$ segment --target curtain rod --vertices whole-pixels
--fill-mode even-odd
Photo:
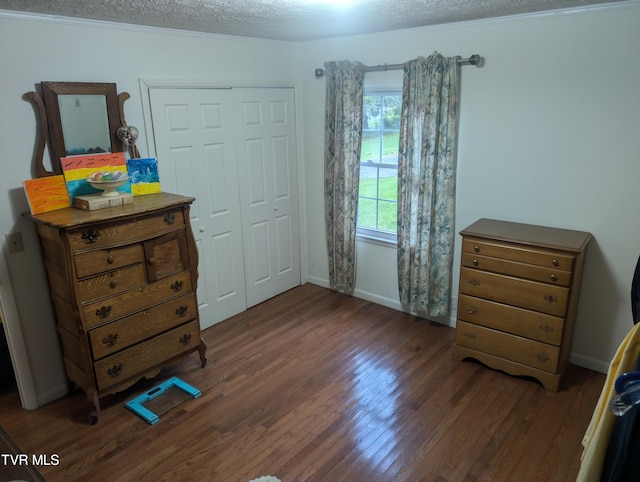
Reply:
[[[382,65],[370,66],[365,66],[364,69],[365,72],[375,72],[393,70],[400,70],[404,68],[404,64],[386,64]],[[484,59],[478,54],[472,54],[469,58],[463,59],[458,59],[457,62],[458,65],[474,65],[478,67],[482,66]],[[315,78],[322,78],[324,75],[324,70],[318,67],[315,71]]]

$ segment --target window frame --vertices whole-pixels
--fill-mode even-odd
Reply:
[[[362,227],[356,223],[356,235],[358,239],[382,243],[386,245],[390,244],[397,245],[397,232],[392,232],[366,227]],[[364,91],[364,97],[371,96],[396,96],[402,98],[402,91],[394,89],[372,89]],[[360,166],[367,165],[378,169],[396,169],[396,179],[398,166],[397,162],[394,164],[385,163],[368,160],[363,162],[362,157],[360,160]],[[367,131],[380,133],[380,141],[379,154],[382,150],[382,137],[385,132],[399,132],[400,128],[394,129],[385,128],[383,122],[380,129],[367,129]],[[379,214],[379,202],[394,202],[397,208],[397,202],[381,199],[378,197],[375,198],[359,195],[359,203],[362,198],[377,200],[376,211],[377,218]],[[362,132],[364,137],[365,130],[363,127]],[[381,179],[378,174],[377,179]],[[377,194],[379,195],[379,188]]]

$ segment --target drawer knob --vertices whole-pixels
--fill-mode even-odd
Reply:
[[[112,309],[111,305],[107,306],[103,306],[95,312],[96,316],[101,319],[107,318],[111,313]]]
[[[540,325],[539,327],[542,331],[546,333],[550,333],[554,332],[554,328],[552,326],[548,325]]]
[[[481,284],[479,280],[475,279],[471,279],[467,282],[473,286],[479,286]]]
[[[480,253],[480,247],[477,245],[475,245],[474,248],[474,252],[478,253],[479,251]]]
[[[186,314],[188,310],[188,307],[183,305],[176,309],[175,313],[180,317],[184,317]]]
[[[557,275],[553,274],[552,275],[551,273],[550,278],[553,282],[556,282],[558,279]]]
[[[548,302],[549,303],[557,303],[558,301],[557,297],[555,297],[552,295],[544,295],[544,300]]]
[[[115,279],[110,282],[110,286],[113,290],[114,289],[116,288],[118,284],[118,280],[116,279]]]
[[[82,234],[82,239],[86,241],[87,244],[95,243],[99,237],[100,233],[99,231],[89,230]]]
[[[474,314],[476,313],[476,309],[475,309],[471,307],[466,307],[466,310],[468,314]]]
[[[151,266],[152,265],[155,263],[155,259],[154,257],[150,257],[148,260],[148,262]]]
[[[107,374],[113,378],[114,378],[120,375],[122,371],[123,366],[121,362],[119,365],[115,365],[110,368],[107,370]]]
[[[185,334],[179,338],[179,342],[183,345],[186,345],[190,343],[191,339],[191,334]]]
[[[476,335],[474,333],[466,332],[464,334],[465,339],[466,338],[471,339],[476,339]]]
[[[115,345],[120,335],[116,334],[109,334],[107,337],[103,338],[102,342],[108,347],[111,347]]]
[[[537,356],[538,360],[544,363],[545,361],[546,363],[549,359],[549,357],[547,354],[543,353],[538,353]]]
[[[171,289],[175,292],[176,292],[180,291],[183,287],[183,282],[184,281],[180,280],[173,283],[171,285]]]
[[[113,264],[115,260],[113,255],[109,255],[107,259],[107,263],[109,264]]]
[[[472,262],[472,263],[474,266],[478,266],[479,263],[477,259],[474,259]]]
[[[554,267],[558,267],[559,265],[559,264],[558,260],[554,259],[552,260],[552,264]]]
[[[175,214],[173,213],[168,213],[166,214],[165,214],[163,219],[166,224],[169,225],[173,225],[175,221]]]

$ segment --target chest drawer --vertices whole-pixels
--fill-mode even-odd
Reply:
[[[140,264],[131,266],[98,275],[78,282],[78,296],[82,302],[113,295],[144,284],[146,280],[145,279],[144,267]]]
[[[478,269],[543,282],[565,286],[570,286],[572,277],[572,272],[566,271],[551,267],[545,267],[507,260],[500,258],[495,258],[468,253],[463,253],[462,258],[462,265],[466,267]]]
[[[565,316],[570,289],[564,287],[551,285],[462,267],[460,281],[460,289],[461,293],[533,310],[557,316]]]
[[[463,253],[468,253],[496,258],[534,265],[553,268],[566,271],[572,271],[575,257],[569,254],[550,250],[537,249],[531,247],[518,245],[513,243],[503,243],[495,241],[484,240],[471,237],[464,237],[462,249]]]
[[[150,307],[189,292],[192,290],[190,272],[184,272],[178,275],[145,285],[139,288],[128,291],[107,299],[85,305],[83,310],[86,327],[90,328],[125,316],[135,312],[142,311]]]
[[[96,360],[121,350],[181,324],[196,317],[198,313],[194,294],[190,294],[127,317],[91,330],[89,334],[93,357]]]
[[[143,262],[144,258],[143,248],[141,244],[136,244],[119,248],[97,250],[75,255],[75,259],[76,273],[78,278],[83,278],[130,265]]]
[[[153,338],[98,361],[94,364],[96,381],[99,390],[103,390],[111,386],[126,380],[156,366],[160,363],[190,350],[199,345],[200,341],[199,322],[195,320]]]
[[[131,242],[149,237],[170,229],[185,225],[183,210],[174,210],[169,212],[133,219],[121,224],[108,223],[95,225],[88,228],[77,229],[69,232],[69,245],[74,252],[92,248],[112,246]]]
[[[557,371],[558,367],[560,348],[555,346],[498,331],[462,321],[458,321],[456,332],[456,345],[495,355],[504,359],[553,373]]]
[[[564,320],[563,318],[490,301],[466,295],[460,295],[458,302],[458,319],[479,325],[546,343],[560,346],[562,339]]]

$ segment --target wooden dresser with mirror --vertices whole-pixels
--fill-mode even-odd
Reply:
[[[198,279],[198,253],[190,222],[190,207],[196,199],[169,193],[135,195],[132,203],[92,210],[70,207],[24,216],[35,223],[50,291],[66,374],[72,389],[75,385],[85,391],[90,407],[90,422],[96,423],[100,413],[100,398],[126,389],[141,379],[155,377],[163,368],[197,351],[202,368],[206,363],[206,345],[202,340],[196,292]],[[104,152],[121,152],[126,149],[114,132],[126,125],[122,111],[123,102],[129,97],[125,92],[116,97],[115,84],[56,83],[42,83],[45,101],[34,91],[25,96],[35,104],[41,125],[38,132],[49,132],[50,136],[37,138],[34,162],[35,178],[61,174],[60,158],[71,155],[67,141],[74,137],[64,132],[59,106],[68,102],[55,96],[80,96],[99,97],[88,102],[86,97],[78,97],[87,106],[98,100],[96,125],[102,125],[106,132],[92,138],[104,139]],[[52,171],[46,171],[41,160],[47,139],[51,145]],[[92,139],[87,145],[97,145]],[[82,142],[74,140],[74,146]]]

